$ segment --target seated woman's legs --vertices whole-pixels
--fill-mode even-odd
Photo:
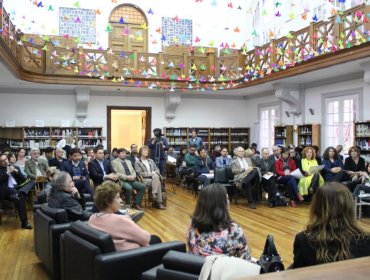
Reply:
[[[328,180],[326,181],[333,182],[343,182],[345,179],[345,173],[342,169],[342,171],[340,171],[333,176]]]
[[[311,181],[310,188],[310,192],[315,193],[315,192],[319,186],[319,185],[320,174],[319,173],[315,173],[313,176],[312,180]]]
[[[362,190],[365,193],[370,193],[370,186],[369,186],[358,184],[355,189],[354,191],[354,195],[358,196]]]

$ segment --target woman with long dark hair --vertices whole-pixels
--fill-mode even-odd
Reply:
[[[338,153],[334,147],[328,147],[324,152],[323,156],[322,163],[324,166],[324,177],[325,181],[330,182],[332,181],[337,182],[342,182],[344,179],[345,172],[343,170],[343,164],[342,160],[338,157]]]
[[[370,236],[361,229],[355,217],[355,209],[353,197],[348,188],[341,184],[336,182],[331,182],[322,187],[318,188],[315,194],[311,205],[308,224],[306,230],[296,235],[294,243],[294,259],[293,268],[296,268],[362,257],[370,255]]]
[[[250,259],[250,253],[244,233],[241,227],[237,224],[233,222],[229,214],[229,202],[225,188],[218,184],[212,184],[201,190],[193,215],[191,217],[191,225],[188,231],[187,238],[187,242],[190,253],[203,256],[216,255],[225,255],[239,257],[245,259]]]

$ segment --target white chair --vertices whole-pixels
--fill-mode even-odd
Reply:
[[[362,206],[370,206],[370,194],[366,193],[362,193],[357,196],[353,197],[355,198],[355,218],[357,219],[361,219],[362,213]],[[367,198],[367,200],[362,200],[365,198]]]

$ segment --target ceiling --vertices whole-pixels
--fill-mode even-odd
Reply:
[[[355,79],[363,78],[364,72],[361,67],[360,63],[370,62],[370,57],[352,61],[346,63],[340,64],[295,76],[278,80],[279,83],[298,84],[303,88],[315,87],[320,85]],[[34,83],[21,80],[10,72],[2,62],[0,62],[0,93],[45,94],[61,94],[75,94],[76,85],[48,84]],[[204,92],[192,91],[186,91],[181,97],[202,98],[235,99],[249,99],[273,94],[274,90],[274,84],[278,81],[272,81],[244,88],[235,89]],[[126,87],[115,84],[111,86],[88,86],[92,95],[120,95],[129,96],[133,95],[138,96],[163,96],[164,93],[169,93],[169,91],[141,88]]]

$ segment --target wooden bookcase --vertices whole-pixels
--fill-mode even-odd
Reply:
[[[316,145],[321,148],[320,145],[321,129],[321,125],[319,124],[307,124],[303,125],[298,125],[298,145],[309,146]]]
[[[187,146],[191,136],[191,132],[194,128],[197,132],[197,136],[202,138],[205,147],[209,150],[216,145],[220,145],[222,147],[227,147],[229,151],[235,147],[240,145],[245,146],[249,146],[249,142],[250,132],[249,128],[204,128],[206,127],[198,128],[193,127],[189,128],[180,127],[176,128],[172,127],[165,127],[163,130],[169,145],[173,145],[176,151],[180,150],[181,146]]]
[[[354,137],[355,135],[354,141],[354,145],[359,146],[361,149],[361,153],[365,154],[369,154],[370,152],[370,121],[366,121],[362,122],[356,122],[354,128]]]
[[[275,126],[274,129],[274,144],[276,145],[283,146],[287,146],[291,144],[293,144],[293,127],[292,125],[288,125],[286,126]]]
[[[4,145],[8,145],[13,151],[23,148],[27,150],[34,148],[38,148],[42,150],[50,147],[54,148],[59,141],[69,135],[73,136],[75,139],[75,143],[80,149],[84,149],[87,147],[94,147],[102,143],[106,138],[102,136],[102,127],[71,127],[67,128],[55,127],[0,127],[0,143]]]

